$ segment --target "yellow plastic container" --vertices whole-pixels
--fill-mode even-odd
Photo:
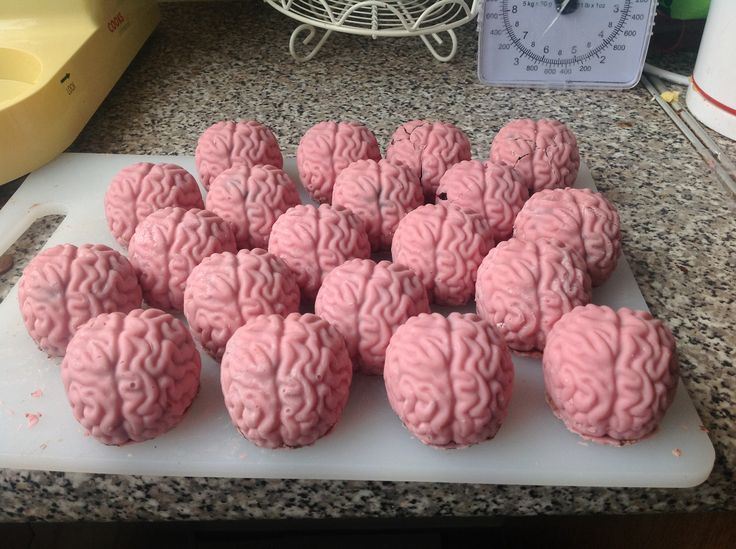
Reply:
[[[4,184],[41,166],[54,158],[72,143],[160,20],[156,0],[1,0],[0,5],[0,184]]]

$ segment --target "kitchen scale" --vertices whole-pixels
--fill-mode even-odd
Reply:
[[[485,0],[480,19],[479,60],[479,78],[484,83],[499,86],[623,89],[634,87],[640,79],[652,30],[657,0]]]
[[[0,184],[4,184],[41,166],[54,158],[72,143],[118,79],[160,19],[156,0],[0,0],[0,130]]]

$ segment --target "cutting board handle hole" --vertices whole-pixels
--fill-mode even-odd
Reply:
[[[20,276],[23,270],[28,263],[45,245],[48,239],[41,241],[36,241],[35,238],[40,234],[50,234],[49,238],[58,228],[66,216],[55,214],[50,215],[45,215],[36,219],[25,230],[21,235],[7,250],[2,252],[3,255],[10,255],[14,261],[14,267],[5,276],[13,278],[8,288],[12,287]],[[6,295],[1,295],[0,302],[4,299]]]

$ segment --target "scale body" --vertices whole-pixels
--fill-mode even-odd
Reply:
[[[485,0],[480,19],[479,56],[479,78],[483,83],[499,86],[625,89],[635,86],[640,79],[656,13],[657,0],[493,0]]]
[[[73,142],[157,24],[160,17],[157,3],[152,0],[0,0],[0,134],[0,185],[36,169],[54,158]]]

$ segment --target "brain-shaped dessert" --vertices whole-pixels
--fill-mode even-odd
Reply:
[[[164,309],[182,310],[184,289],[187,278],[194,267],[211,254],[225,251],[236,252],[235,239],[229,225],[215,214],[206,210],[171,207],[156,211],[139,224],[130,242],[129,251],[130,260],[138,275],[145,301],[150,305]]]
[[[303,297],[310,299],[314,299],[327,273],[351,258],[367,258],[370,254],[370,244],[362,221],[348,210],[323,204],[318,207],[307,205],[295,206],[277,219],[272,230],[268,251],[282,259],[295,274]]]
[[[295,276],[281,259],[261,249],[242,250],[236,254],[227,252],[210,255],[193,269],[187,280],[184,295],[184,312],[194,336],[208,353],[216,359],[221,359],[227,342],[235,331],[250,319],[262,314],[278,314],[284,316],[298,310],[300,296]]]
[[[299,447],[311,444],[329,432],[339,420],[347,401],[352,377],[352,366],[344,340],[337,330],[326,321],[313,314],[292,313],[285,318],[278,315],[265,315],[256,317],[237,330],[228,343],[221,365],[221,383],[227,409],[233,422],[241,434],[256,445],[269,448]]]
[[[427,289],[430,300],[441,305],[462,305],[468,302],[473,294],[478,266],[494,244],[490,227],[481,216],[449,206],[428,204],[415,209],[404,217],[399,224],[392,242],[392,257],[395,262],[408,266],[418,275]]]
[[[336,268],[327,275],[315,301],[315,312],[336,327],[345,339],[349,353],[358,369],[366,373],[380,375],[383,371],[386,349],[397,328],[409,318],[418,314],[429,312],[429,305],[425,288],[416,274],[407,267],[386,261],[376,263],[367,259],[353,259]]]
[[[625,308],[614,310],[605,306],[589,305],[577,308],[563,316],[550,332],[543,357],[544,378],[548,401],[553,411],[571,431],[596,442],[619,445],[635,442],[654,432],[674,398],[679,372],[674,339],[668,328],[648,313]]]
[[[493,140],[490,151],[490,158],[493,162],[509,164],[524,178],[530,192],[571,186],[575,182],[580,164],[579,150],[575,136],[562,122],[550,119],[515,119],[503,126]]]
[[[343,169],[353,162],[366,159],[381,160],[380,148],[374,134],[364,125],[353,122],[341,122],[325,121],[317,124],[310,128],[301,139],[297,149],[297,165],[301,182],[309,192],[313,198],[321,203],[330,203],[336,178]]]
[[[113,236],[121,245],[126,247],[138,224],[155,210],[171,206],[187,208],[204,208],[201,192],[195,178],[182,167],[169,163],[160,163],[140,162],[126,167],[119,171],[110,183],[104,197],[104,207],[108,225]]]
[[[283,168],[283,157],[276,138],[271,130],[261,123],[253,120],[246,121],[221,121],[214,124],[204,131],[198,140],[195,152],[195,161],[203,186],[208,189],[214,178],[226,169],[238,165],[244,165],[250,167],[261,164],[271,165],[279,168]]]
[[[119,312],[99,315],[80,328],[71,341],[61,367],[62,380],[75,418],[92,436],[104,444],[115,445],[149,440],[173,428],[181,419],[192,403],[199,389],[200,379],[200,356],[189,332],[183,322],[157,309],[136,309],[127,314]]]
[[[511,398],[514,376],[513,364],[507,346],[489,323],[472,314],[452,313],[447,317],[434,313],[412,317],[395,332],[387,350],[384,378],[390,404],[409,431],[425,444],[449,448],[468,446],[494,437],[506,416]]]
[[[460,162],[450,167],[442,177],[437,192],[437,201],[445,200],[449,203],[463,209],[477,213],[484,217],[490,226],[495,241],[500,242],[511,237],[515,218],[529,196],[527,187],[512,168],[503,164],[471,160]]]
[[[115,250],[103,245],[83,245],[79,247],[66,244],[52,247],[41,252],[27,265],[19,282],[18,299],[24,323],[32,339],[50,356],[63,356],[70,341],[76,330],[90,319],[100,314],[118,311],[126,313],[141,306],[142,294],[135,272],[130,262]]]
[[[386,160],[363,160],[352,163],[337,176],[332,197],[332,205],[346,207],[364,221],[373,251],[390,247],[393,235],[400,220],[410,211],[423,204],[423,193],[418,178],[404,166],[396,165]]]
[[[251,168],[244,166],[235,166],[220,173],[212,182],[206,200],[206,208],[228,222],[235,235],[238,248],[267,248],[272,225],[278,217],[291,207],[301,203],[296,185],[282,169],[267,165],[259,165]]]
[[[591,283],[584,261],[578,253],[555,241],[527,241],[513,238],[493,248],[483,261],[478,271],[476,287],[476,305],[478,314],[495,326],[510,348],[520,351],[543,350],[550,330],[561,317],[575,307],[589,303],[591,298]]]
[[[393,162],[407,166],[420,179],[426,200],[433,203],[440,179],[449,167],[458,162],[471,159],[471,146],[468,138],[463,131],[453,125],[448,123],[413,120],[402,125],[394,133],[386,152],[387,159]]]
[[[620,219],[617,210],[602,194],[586,189],[575,189],[567,188],[539,192],[530,198],[519,213],[514,226],[514,236],[525,240],[556,239],[578,252],[584,259],[594,287],[606,281],[616,267],[621,251]]]

